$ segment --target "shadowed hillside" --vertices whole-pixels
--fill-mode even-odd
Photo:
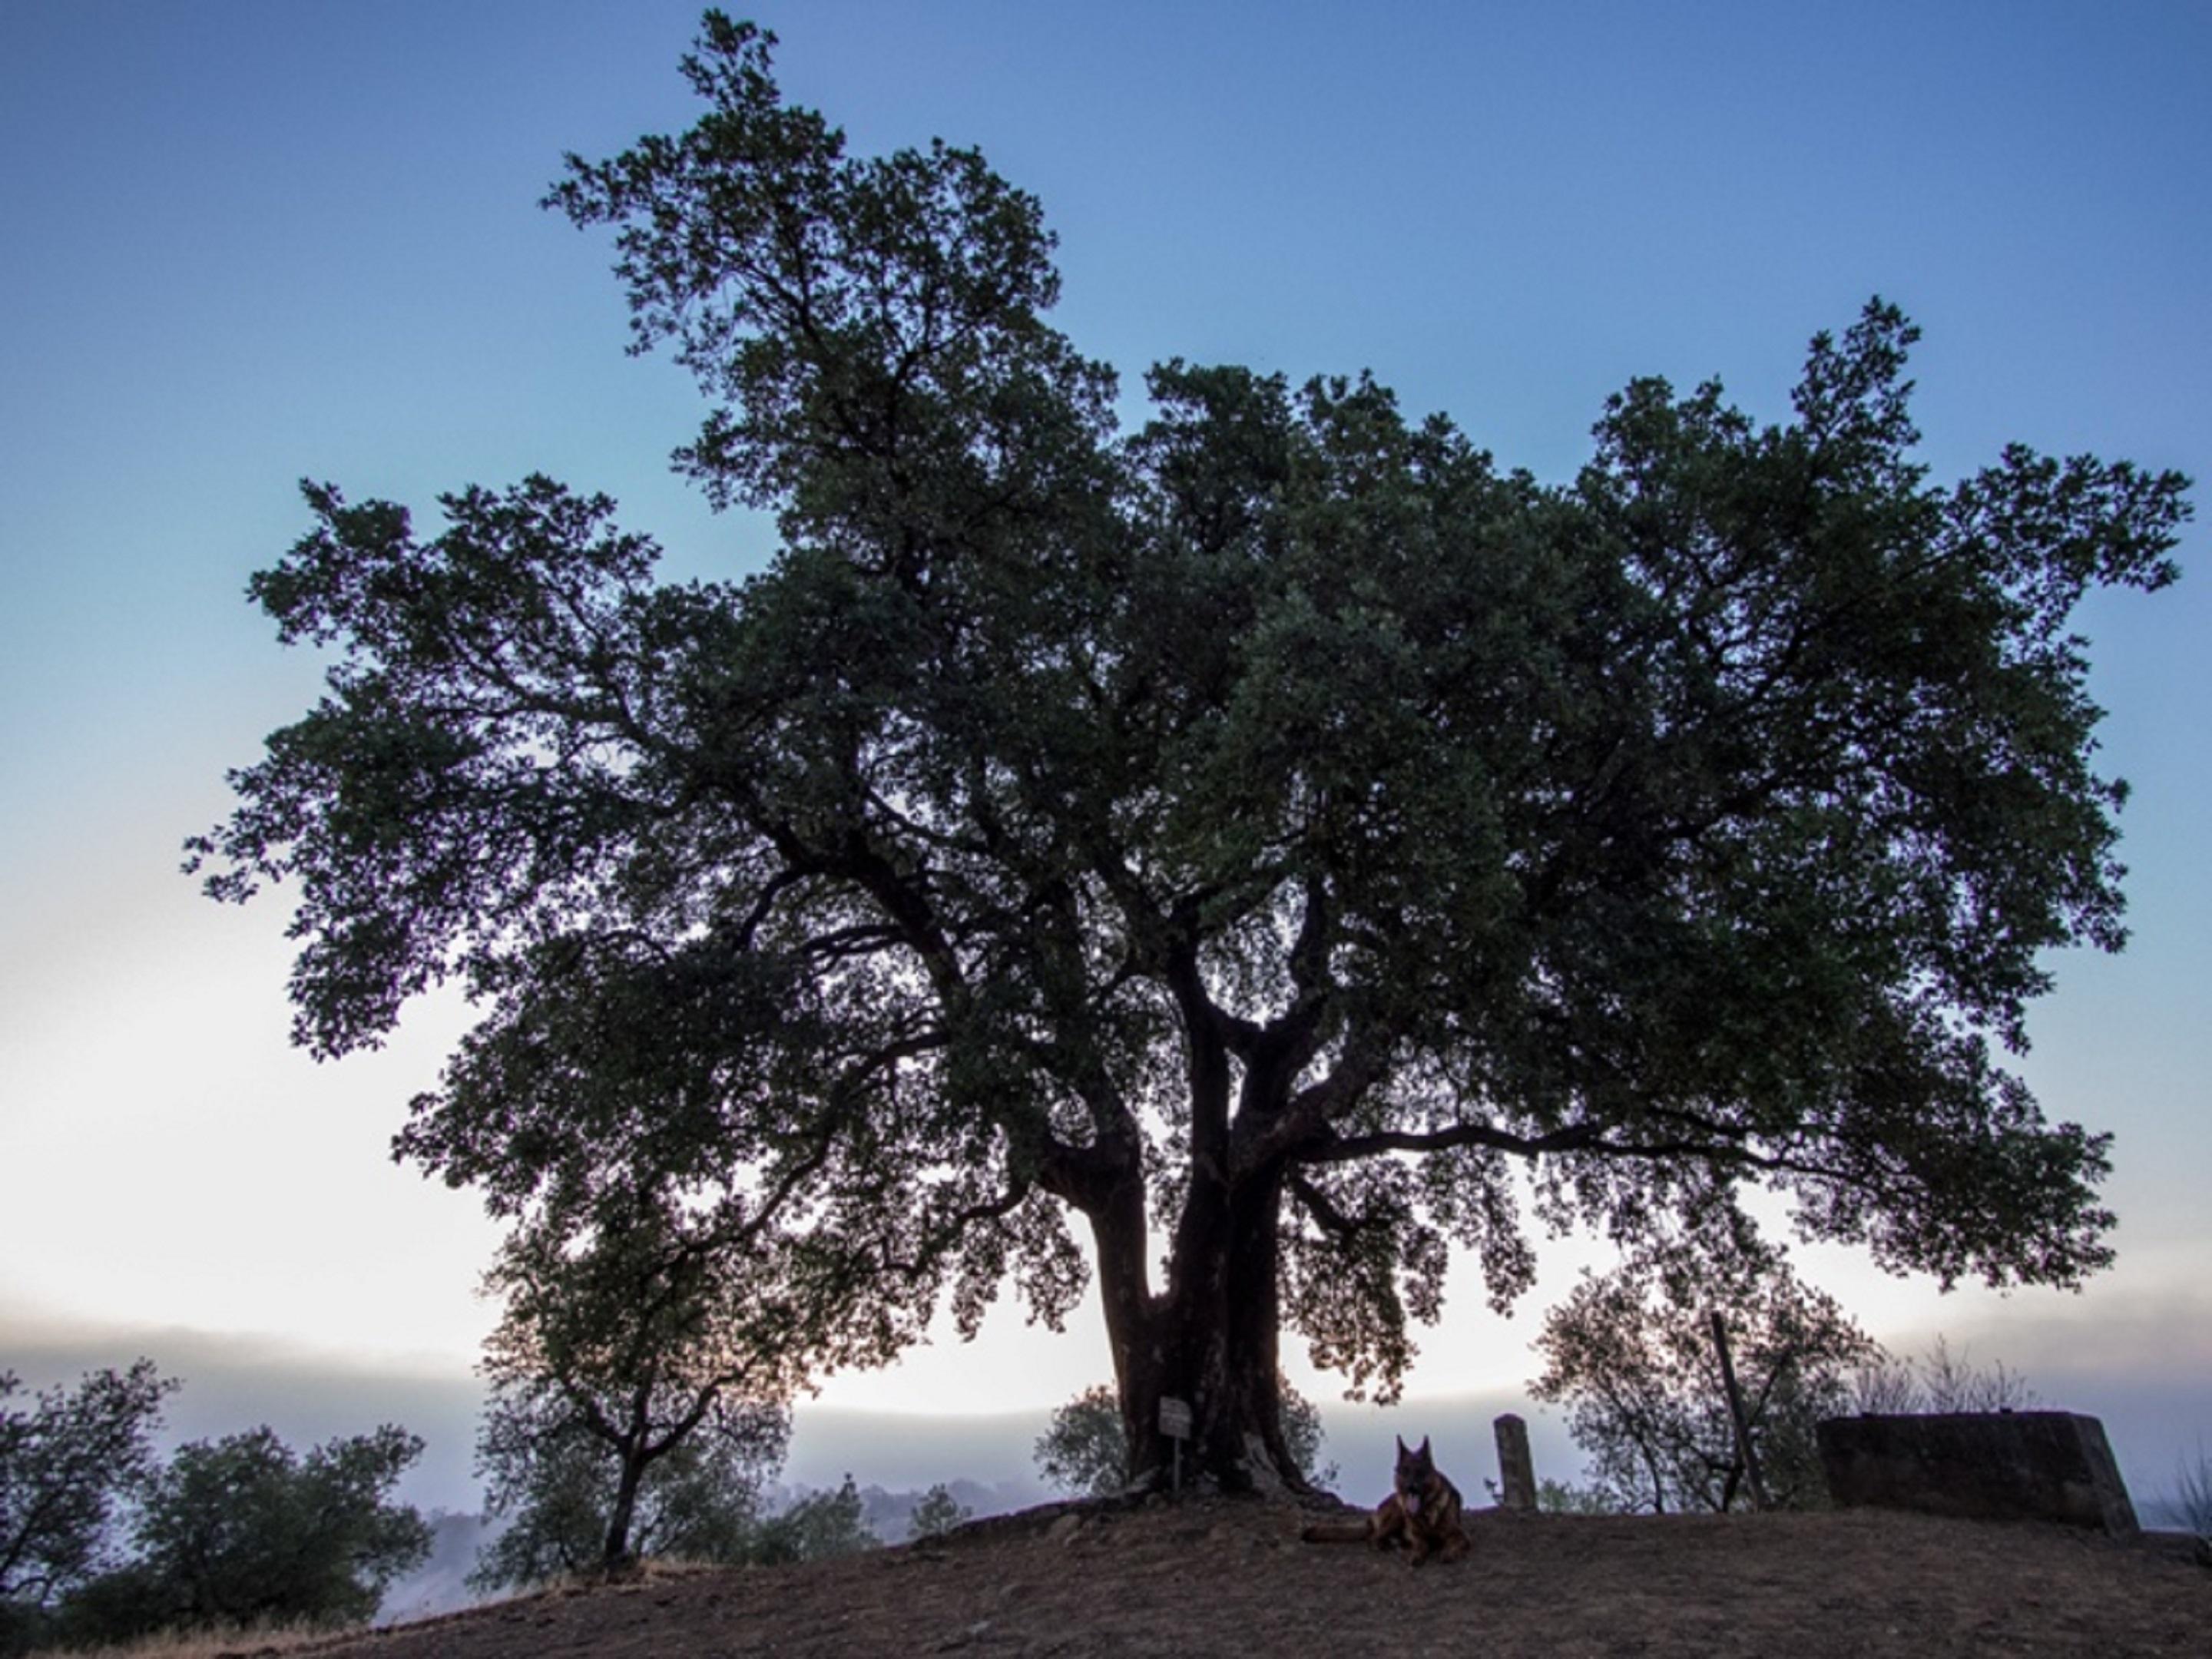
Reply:
[[[1472,1516],[1473,1557],[1421,1569],[1360,1547],[1297,1543],[1300,1510],[1255,1500],[1209,1499],[1133,1509],[1058,1505],[971,1525],[945,1543],[786,1568],[718,1571],[547,1594],[333,1644],[321,1651],[359,1659],[508,1659],[552,1652],[587,1656],[922,1653],[1249,1656],[1387,1650],[1395,1654],[1771,1656],[1824,1659],[1930,1654],[2201,1655],[2212,1625],[2212,1576],[2169,1536],[2126,1546],[2049,1526],[1976,1523],[1869,1511],[1680,1517]]]

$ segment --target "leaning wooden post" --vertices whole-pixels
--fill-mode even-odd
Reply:
[[[1537,1494],[1525,1420],[1516,1414],[1506,1413],[1495,1419],[1494,1428],[1500,1468],[1500,1506],[1510,1510],[1533,1512],[1537,1509]]]
[[[1710,1313],[1711,1329],[1720,1366],[1739,1456],[1743,1465],[1751,1490],[1754,1508],[1761,1511],[1771,1508],[1735,1370],[1722,1314],[1716,1309]]]

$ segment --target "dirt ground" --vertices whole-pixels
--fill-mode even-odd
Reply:
[[[326,1659],[458,1659],[873,1654],[1219,1656],[1267,1659],[1274,1655],[1663,1656],[1862,1659],[1889,1655],[2212,1655],[2212,1573],[2171,1535],[2124,1545],[2054,1526],[1976,1522],[1869,1511],[1680,1517],[1471,1515],[1472,1556],[1421,1567],[1358,1545],[1305,1546],[1296,1534],[1312,1512],[1255,1500],[1209,1499],[1117,1510],[1048,1509],[974,1524],[945,1542],[797,1566],[727,1570],[526,1598],[318,1649]]]

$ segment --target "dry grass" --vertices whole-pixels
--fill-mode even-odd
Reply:
[[[489,1606],[538,1596],[577,1593],[615,1584],[653,1583],[729,1571],[730,1564],[684,1557],[645,1557],[633,1563],[629,1568],[611,1574],[599,1569],[562,1572],[544,1580],[489,1594],[474,1606]]]
[[[306,1653],[347,1643],[372,1633],[372,1626],[270,1624],[209,1631],[160,1632],[130,1642],[88,1648],[40,1650],[31,1659],[265,1659],[266,1656]],[[724,1565],[682,1558],[650,1558],[614,1581],[624,1584],[660,1584],[728,1571]],[[507,1601],[571,1595],[607,1587],[611,1580],[602,1573],[565,1574],[508,1596],[494,1596],[477,1606],[487,1607]]]
[[[365,1626],[307,1626],[294,1624],[192,1632],[173,1631],[160,1632],[123,1644],[70,1650],[43,1649],[40,1655],[57,1656],[67,1652],[70,1659],[231,1659],[307,1651],[352,1639],[364,1633]]]

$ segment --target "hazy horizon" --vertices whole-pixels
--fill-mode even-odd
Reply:
[[[164,1448],[266,1424],[298,1448],[395,1420],[425,1439],[424,1457],[403,1481],[398,1496],[428,1510],[478,1513],[483,1494],[470,1465],[483,1385],[462,1368],[362,1365],[275,1339],[167,1328],[97,1329],[28,1322],[0,1305],[0,1370],[15,1370],[31,1389],[71,1382],[87,1370],[125,1364],[143,1354],[184,1385],[170,1400],[160,1441]],[[849,1473],[860,1484],[902,1492],[960,1479],[1024,1490],[1030,1503],[1056,1496],[1039,1477],[1031,1453],[1059,1398],[1026,1408],[969,1413],[832,1405],[803,1397],[794,1404],[793,1442],[779,1480],[794,1488],[831,1489]],[[2069,1410],[2100,1418],[2139,1511],[2171,1493],[2181,1461],[2201,1450],[2212,1414],[2212,1374],[2200,1322],[2176,1334],[2171,1374],[2119,1374],[2066,1363],[2060,1352],[2005,1352],[1982,1338],[1949,1338],[1954,1351],[1979,1366],[2002,1362],[2036,1394],[2035,1409]],[[1321,1462],[1339,1467],[1338,1491],[1355,1501],[1370,1501],[1387,1487],[1393,1436],[1432,1436],[1443,1464],[1475,1502],[1486,1501],[1483,1481],[1497,1478],[1492,1422],[1508,1410],[1526,1419],[1539,1476],[1582,1484],[1583,1462],[1557,1408],[1532,1402],[1521,1389],[1497,1388],[1455,1393],[1414,1393],[1398,1407],[1381,1407],[1315,1392],[1326,1436]]]

